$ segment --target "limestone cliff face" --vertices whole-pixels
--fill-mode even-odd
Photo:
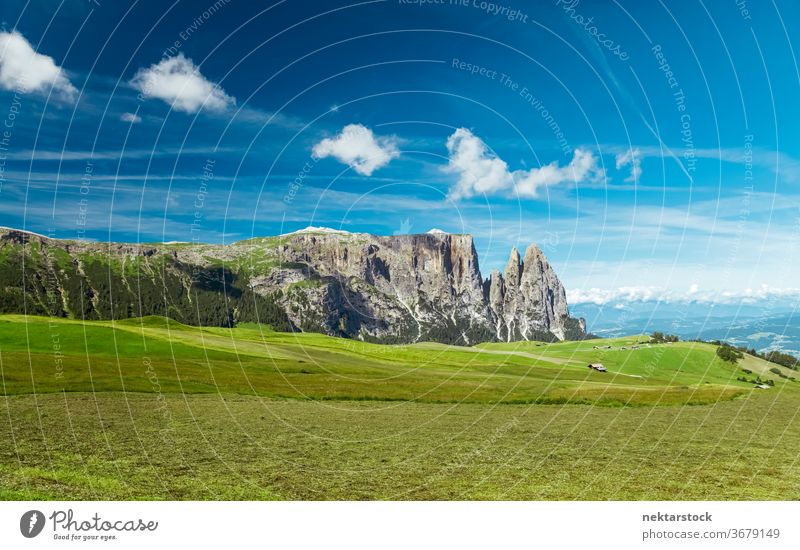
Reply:
[[[305,326],[309,314],[327,299],[327,309],[338,310],[346,319],[341,325],[348,326],[347,335],[395,341],[414,341],[422,339],[465,341],[484,341],[489,337],[488,328],[489,311],[483,294],[483,285],[472,237],[468,235],[426,234],[384,237],[361,234],[301,234],[288,236],[280,250],[278,271],[288,269],[303,273],[311,280],[317,281],[320,288],[312,293],[316,304],[306,310],[291,311],[291,295],[285,298],[290,317],[299,326]],[[256,280],[257,288],[266,293],[274,291],[276,287],[267,280]],[[329,321],[328,331],[335,330]]]
[[[582,323],[568,316],[565,290],[541,250],[533,244],[527,250],[523,260],[514,248],[504,274],[494,273],[484,282],[479,269],[477,255],[471,235],[426,234],[386,237],[335,234],[296,234],[281,249],[283,263],[306,265],[309,276],[319,276],[326,287],[351,288],[359,282],[366,282],[372,289],[362,301],[351,298],[347,304],[337,303],[335,310],[345,312],[349,322],[347,335],[369,337],[402,341],[435,340],[468,343],[491,340],[553,339],[578,338],[585,332]],[[298,312],[291,320],[303,326],[305,312]]]
[[[570,328],[565,291],[560,281],[542,252],[536,245],[532,244],[528,248],[522,261],[516,248],[513,249],[503,276],[496,272],[492,274],[490,298],[490,306],[497,339],[507,341],[526,339],[540,339],[543,334],[551,333],[559,339],[565,339]]]
[[[472,236],[440,233],[390,236],[377,236],[311,228],[291,234],[222,245],[180,243],[137,245],[61,241],[21,232],[0,229],[0,252],[7,248],[5,257],[25,256],[25,272],[11,269],[5,279],[13,282],[0,290],[0,310],[29,310],[34,302],[41,313],[88,318],[116,318],[165,313],[192,324],[230,325],[243,321],[261,321],[302,330],[375,341],[402,343],[427,340],[464,344],[500,340],[581,338],[585,332],[580,320],[569,318],[564,289],[541,250],[531,244],[522,259],[515,248],[503,274],[496,272],[483,281]]]

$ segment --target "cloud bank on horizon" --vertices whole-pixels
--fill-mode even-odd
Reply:
[[[722,290],[701,290],[697,284],[692,284],[687,290],[679,290],[662,287],[642,286],[630,286],[613,289],[590,288],[586,289],[567,289],[567,299],[571,305],[588,304],[599,306],[640,302],[689,303],[712,304],[754,304],[775,299],[782,300],[785,305],[795,304],[800,307],[800,288],[791,287],[779,288],[762,285],[756,288],[746,288],[738,291]]]

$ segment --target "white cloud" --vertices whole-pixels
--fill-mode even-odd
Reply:
[[[635,149],[630,149],[627,151],[616,156],[616,169],[619,170],[627,165],[631,167],[630,175],[623,181],[630,182],[638,182],[639,179],[642,173],[641,162],[641,154],[639,148]]]
[[[591,303],[597,305],[623,304],[635,302],[701,303],[708,304],[752,304],[772,299],[791,300],[800,300],[800,289],[790,287],[782,288],[763,285],[759,287],[733,291],[722,291],[716,290],[700,291],[697,284],[693,284],[685,291],[656,287],[643,287],[635,286],[621,287],[614,289],[602,289],[596,288],[567,290],[567,300],[571,305]]]
[[[143,120],[142,119],[141,117],[133,113],[129,113],[127,112],[123,114],[122,114],[120,118],[122,121],[126,122],[135,123],[133,124],[139,123]]]
[[[333,157],[339,161],[350,166],[357,172],[363,175],[369,176],[376,170],[386,165],[400,154],[397,145],[396,137],[376,137],[370,129],[360,124],[351,124],[344,127],[339,134],[332,138],[326,138],[315,144],[312,150],[313,157],[320,158]]]
[[[604,176],[603,170],[599,167],[597,157],[592,153],[584,149],[576,149],[570,163],[562,167],[555,161],[542,167],[510,172],[506,162],[491,152],[483,141],[466,128],[458,128],[447,140],[449,161],[445,171],[458,174],[458,180],[450,190],[450,197],[454,199],[468,198],[478,194],[489,194],[506,193],[523,197],[536,198],[542,187],[557,185],[568,182],[578,183],[595,180]]]
[[[555,161],[540,168],[534,168],[528,171],[518,170],[513,173],[516,184],[515,192],[521,196],[528,197],[538,197],[538,190],[542,187],[561,184],[567,182],[579,183],[589,181],[594,181],[603,177],[603,170],[599,167],[597,158],[590,151],[583,149],[576,149],[572,159],[568,165],[561,167]]]
[[[477,194],[492,194],[512,188],[514,184],[512,176],[508,169],[507,163],[489,151],[485,143],[466,128],[458,128],[448,139],[446,144],[449,154],[449,160],[446,171],[458,174],[459,178],[455,185],[450,189],[450,195],[452,199],[467,198]]]
[[[154,97],[162,100],[169,104],[176,110],[190,113],[194,113],[204,108],[214,111],[224,111],[228,106],[236,104],[235,98],[227,95],[221,87],[205,78],[191,60],[180,53],[176,57],[166,58],[146,69],[140,69],[131,81],[132,85],[141,92],[144,97]]]
[[[66,77],[62,68],[55,64],[53,58],[36,52],[28,41],[17,31],[0,32],[0,88],[8,90],[18,90],[36,92],[48,92],[48,86],[68,99],[72,99],[77,94],[77,90]]]

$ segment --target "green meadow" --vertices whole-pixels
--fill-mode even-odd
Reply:
[[[698,343],[648,344],[648,336],[558,343],[525,342],[458,347],[432,343],[387,346],[306,333],[277,333],[262,325],[243,325],[233,329],[191,327],[158,317],[111,322],[0,315],[0,499],[794,499],[800,497],[800,432],[796,416],[800,410],[800,373],[747,355],[736,364],[720,360],[713,345]],[[601,363],[609,370],[603,374],[587,368],[588,363]],[[755,388],[755,379],[772,385],[767,389]]]

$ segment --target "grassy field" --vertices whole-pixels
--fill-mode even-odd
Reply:
[[[549,344],[531,342],[457,347],[426,343],[402,346],[382,346],[309,334],[276,333],[256,324],[230,329],[189,327],[159,318],[87,323],[38,317],[0,316],[0,498],[9,499],[213,499],[795,499],[800,497],[800,429],[800,383],[789,379],[797,373],[749,356],[736,365],[719,360],[712,345],[693,343],[642,345],[646,337]],[[775,386],[763,391],[741,378],[772,380]],[[587,362],[603,362],[609,373],[589,371]]]

